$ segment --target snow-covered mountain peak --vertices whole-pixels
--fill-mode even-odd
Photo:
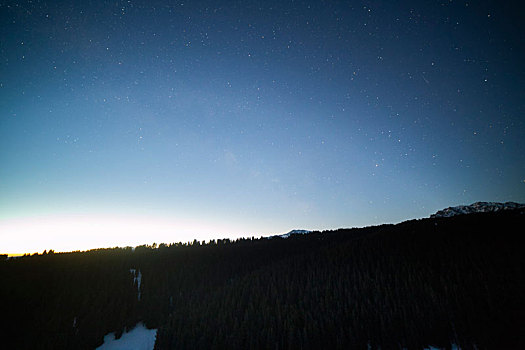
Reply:
[[[523,204],[512,202],[507,202],[503,203],[497,202],[477,202],[470,205],[462,205],[453,207],[449,207],[439,211],[434,214],[430,215],[431,218],[446,217],[450,217],[458,215],[474,213],[493,212],[503,210],[525,208],[525,204]]]
[[[291,235],[300,234],[307,234],[313,231],[301,229],[295,229],[293,230],[292,230],[287,233],[280,235],[273,236],[271,237],[276,237],[287,238],[291,236]]]

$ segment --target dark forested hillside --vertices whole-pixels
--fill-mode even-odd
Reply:
[[[317,349],[348,348],[419,349],[431,345],[447,348],[452,342],[466,349],[525,348],[525,256],[521,237],[525,231],[525,210],[477,214],[409,221],[400,224],[293,235],[289,238],[222,240],[205,243],[178,244],[97,250],[83,253],[49,254],[0,261],[0,303],[2,343],[8,349],[92,349],[102,343],[104,334],[114,331],[119,333],[142,320],[151,328],[158,328],[156,349]],[[138,282],[129,269],[135,269],[142,274],[139,299]]]

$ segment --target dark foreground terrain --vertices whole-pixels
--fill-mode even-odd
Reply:
[[[115,331],[118,336],[142,319],[149,328],[158,328],[156,349],[364,349],[368,347],[386,349],[420,349],[429,345],[446,348],[453,342],[465,349],[525,349],[525,251],[522,237],[525,233],[525,210],[507,211],[408,221],[400,224],[293,235],[289,238],[223,240],[201,243],[161,245],[95,250],[87,252],[36,255],[0,261],[0,336],[3,349],[92,349],[102,344],[104,334]],[[139,290],[137,276],[139,270],[142,276]]]

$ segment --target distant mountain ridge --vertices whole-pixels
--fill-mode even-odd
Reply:
[[[499,202],[477,202],[470,205],[459,205],[461,206],[450,207],[440,210],[434,214],[430,215],[430,218],[434,218],[449,217],[466,214],[474,213],[497,212],[495,211],[518,209],[525,208],[525,204],[522,204],[514,202],[507,202],[503,203]]]
[[[271,236],[271,237],[275,237],[288,238],[292,235],[301,234],[307,234],[313,232],[309,230],[299,229],[295,229],[293,230],[292,230],[287,233],[280,235]]]

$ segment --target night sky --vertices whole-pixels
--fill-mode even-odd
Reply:
[[[283,233],[295,228],[324,229],[372,225],[423,217],[445,207],[479,201],[525,201],[525,22],[518,1],[178,1],[7,1],[0,2],[0,252],[21,253],[54,249],[58,251],[227,237],[257,236]]]

